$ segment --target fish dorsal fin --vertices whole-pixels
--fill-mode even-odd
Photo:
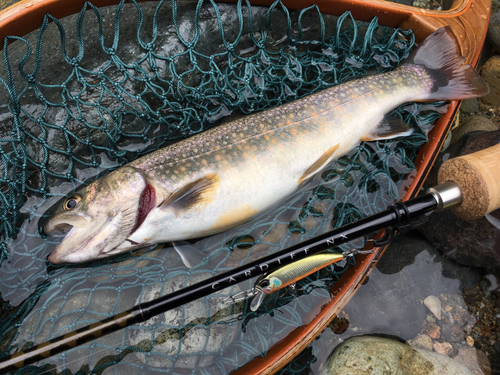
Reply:
[[[299,184],[312,177],[319,172],[329,163],[333,160],[335,153],[339,147],[339,144],[331,147],[317,160],[306,170],[299,180]]]
[[[203,203],[207,204],[211,202],[213,199],[220,182],[219,177],[215,174],[208,174],[179,188],[161,204],[161,208],[172,208],[176,214],[180,211],[190,209]]]
[[[390,116],[384,116],[373,130],[360,140],[365,141],[369,141],[390,139],[398,137],[407,136],[411,135],[413,133],[413,129],[410,128],[409,125],[399,118]]]

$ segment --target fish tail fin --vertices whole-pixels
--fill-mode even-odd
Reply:
[[[459,53],[455,39],[452,35],[449,26],[446,26],[429,35],[421,44],[409,57],[402,66],[402,68],[410,64],[424,69],[431,79],[432,83],[432,87],[430,87],[424,100],[459,100],[483,96],[489,93],[489,88],[473,67],[469,64],[463,64],[465,58]]]

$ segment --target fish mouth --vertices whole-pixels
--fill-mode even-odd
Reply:
[[[67,261],[68,253],[69,249],[73,258],[74,257],[85,248],[88,244],[96,236],[91,236],[78,247],[74,249],[70,249],[66,248],[66,244],[77,232],[79,228],[74,227],[66,223],[65,228],[69,226],[71,229],[66,235],[60,243],[49,256],[48,259],[51,263],[55,264],[59,264],[63,263]],[[82,259],[81,263],[84,262],[91,259]]]
[[[73,228],[73,225],[72,225],[65,223],[61,223],[59,224],[54,226],[50,228],[50,231],[45,228],[44,226],[43,231],[46,235],[50,234],[52,236],[59,237],[63,237],[67,235]]]
[[[92,219],[83,215],[75,215],[70,218],[56,217],[50,219],[43,227],[43,232],[48,235],[54,235],[58,236],[65,235],[69,234],[73,228],[79,228],[79,229],[88,227],[91,223]]]

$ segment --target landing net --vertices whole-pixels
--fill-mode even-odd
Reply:
[[[46,259],[60,239],[44,236],[40,229],[55,204],[77,188],[138,157],[222,123],[226,118],[264,110],[361,76],[392,70],[408,55],[415,41],[412,32],[378,26],[376,18],[368,24],[357,23],[348,12],[340,17],[322,16],[315,5],[300,11],[288,10],[278,1],[268,8],[250,6],[248,2],[225,4],[165,1],[138,4],[133,1],[100,10],[88,2],[79,14],[59,20],[47,14],[41,29],[24,37],[7,37],[4,42],[4,63],[0,68],[0,252],[0,358],[123,311],[134,305],[230,269],[378,211],[398,199],[398,184],[414,167],[412,161],[426,139],[425,132],[439,114],[434,111],[421,111],[416,104],[406,104],[393,112],[418,129],[411,137],[389,141],[365,143],[334,163],[309,187],[251,222],[221,234],[197,241],[194,245],[208,256],[203,263],[188,271],[169,244],[81,266],[53,266]],[[19,375],[48,372],[69,374],[228,373],[262,355],[303,321],[312,308],[330,299],[328,289],[355,260],[350,259],[300,281],[295,290],[269,296],[256,313],[249,310],[249,302],[230,304],[224,298],[252,285],[247,282],[178,309],[167,317],[161,316],[73,349],[44,362],[18,371]],[[363,240],[342,249],[363,248]]]

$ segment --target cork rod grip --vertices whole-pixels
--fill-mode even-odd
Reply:
[[[463,197],[463,202],[459,206],[455,206],[452,210],[457,216],[467,220],[475,220],[499,208],[500,208],[500,143],[489,148],[470,154],[448,160],[442,164],[438,174],[438,183],[442,183],[448,181],[453,181],[460,187]]]

